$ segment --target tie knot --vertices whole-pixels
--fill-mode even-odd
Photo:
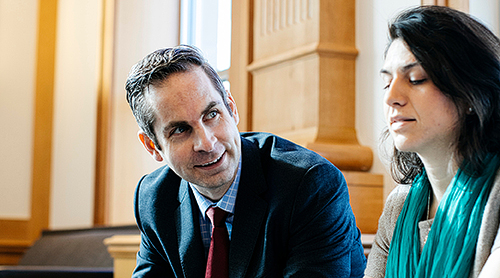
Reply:
[[[217,207],[210,207],[207,211],[206,213],[209,218],[211,222],[214,227],[219,227],[225,225],[225,221],[227,214],[227,212]]]

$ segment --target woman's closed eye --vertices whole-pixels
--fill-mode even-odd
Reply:
[[[410,80],[410,83],[413,85],[418,85],[422,84],[427,81],[427,78],[422,78],[424,79]]]

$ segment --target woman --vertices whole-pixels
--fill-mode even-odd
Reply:
[[[411,9],[401,13],[389,27],[390,40],[381,74],[385,84],[384,109],[390,136],[395,146],[391,166],[393,176],[399,184],[387,199],[365,273],[366,277],[490,277],[500,277],[500,240],[499,231],[500,209],[500,177],[498,173],[500,162],[500,41],[494,34],[467,14],[444,7],[425,6]]]

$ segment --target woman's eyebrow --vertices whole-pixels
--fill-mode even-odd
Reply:
[[[420,65],[419,64],[418,62],[412,62],[408,64],[407,64],[402,67],[400,71],[403,73],[405,73],[416,66]],[[392,74],[389,70],[385,69],[381,69],[380,72],[380,74],[386,74],[390,75]]]

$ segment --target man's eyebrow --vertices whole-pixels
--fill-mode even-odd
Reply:
[[[176,122],[171,122],[163,129],[163,133],[165,134],[169,132],[168,131],[178,127],[184,127],[189,126],[188,122],[186,121],[174,121]]]
[[[403,73],[405,73],[414,67],[419,65],[419,63],[417,62],[412,62],[402,67],[400,71]],[[381,69],[380,72],[380,74],[385,74],[392,75],[392,74],[389,70],[383,69]]]
[[[201,114],[202,116],[207,114],[212,108],[220,104],[222,102],[218,101],[211,101],[202,112]]]

